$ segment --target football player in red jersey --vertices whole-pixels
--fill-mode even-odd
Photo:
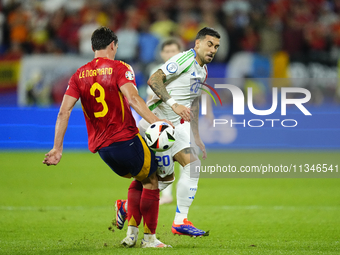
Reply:
[[[123,239],[122,244],[130,247],[135,245],[138,237],[138,227],[143,216],[144,224],[144,237],[141,244],[142,247],[172,247],[159,241],[155,235],[158,220],[159,198],[158,180],[156,175],[157,163],[154,153],[150,150],[143,139],[139,134],[130,107],[134,108],[139,115],[151,123],[161,120],[152,113],[138,93],[132,68],[122,61],[114,60],[118,45],[118,39],[114,32],[105,27],[101,27],[93,32],[91,39],[92,46],[95,56],[92,61],[79,68],[71,78],[63,99],[56,122],[54,144],[53,149],[46,154],[43,163],[47,165],[57,165],[62,158],[63,142],[71,111],[79,98],[81,99],[88,132],[88,147],[92,153],[98,152],[101,157],[117,175],[129,178],[134,177],[128,192],[128,213],[127,217],[129,222],[127,237]],[[168,120],[162,120],[167,122],[172,125]]]

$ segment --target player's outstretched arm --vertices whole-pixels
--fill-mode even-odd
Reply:
[[[132,83],[126,83],[120,87],[121,92],[126,96],[131,107],[143,118],[150,124],[160,120],[159,118],[150,111],[143,99],[139,96],[138,91],[134,84]],[[172,126],[174,125],[171,122],[167,120],[162,120],[168,123]]]
[[[200,137],[199,132],[199,97],[196,97],[192,104],[191,109],[193,117],[192,117],[191,121],[191,125],[190,125],[194,136],[195,142],[199,148],[200,148],[203,153],[202,159],[206,159],[207,156],[205,146],[203,142]]]
[[[60,162],[62,154],[63,148],[63,142],[65,133],[67,128],[70,115],[72,110],[74,106],[77,101],[77,99],[68,95],[65,95],[62,102],[58,115],[55,128],[55,133],[54,144],[53,149],[46,154],[43,163],[49,166],[50,165],[56,165]]]
[[[164,102],[168,104],[172,109],[175,113],[182,117],[185,121],[190,121],[190,109],[186,107],[175,102],[175,101],[166,90],[164,82],[166,77],[162,70],[158,69],[149,79],[147,83],[158,97]]]

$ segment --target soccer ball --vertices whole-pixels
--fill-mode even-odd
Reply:
[[[168,123],[161,121],[157,121],[149,126],[146,130],[145,132],[145,136],[147,144],[153,151],[160,152],[166,151],[172,147],[175,141],[174,134],[175,130]]]

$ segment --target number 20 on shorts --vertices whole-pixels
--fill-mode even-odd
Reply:
[[[155,157],[158,162],[158,166],[160,167],[165,166],[169,166],[170,164],[170,156],[168,155],[163,155],[165,156],[160,157],[162,156],[157,156]]]

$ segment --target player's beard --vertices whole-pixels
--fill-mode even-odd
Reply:
[[[205,64],[208,64],[213,60],[214,56],[209,54],[207,54],[205,58],[205,62],[204,60]]]

